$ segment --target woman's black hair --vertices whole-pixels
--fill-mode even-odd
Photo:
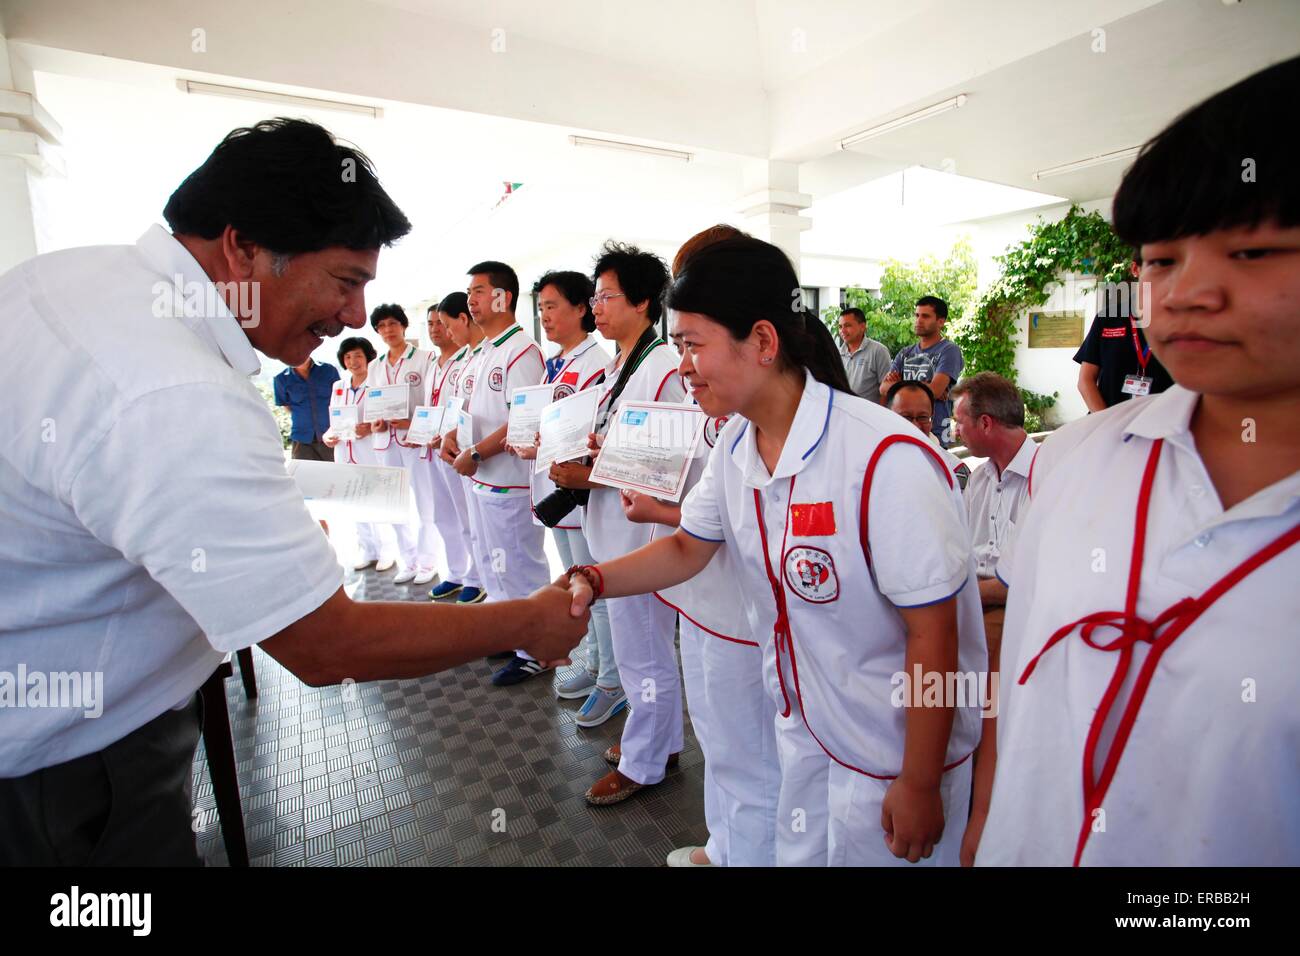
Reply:
[[[630,304],[637,306],[644,302],[649,303],[646,315],[652,325],[658,324],[662,313],[662,295],[669,278],[667,265],[661,257],[632,245],[609,240],[603,246],[596,259],[592,274],[593,284],[603,273],[611,271],[615,273],[620,287]]]
[[[273,252],[289,255],[339,246],[359,251],[389,246],[408,232],[412,225],[382,187],[368,158],[356,149],[339,144],[325,128],[305,120],[278,118],[231,131],[196,170],[173,192],[162,213],[174,234],[216,239],[229,224],[245,237]]]
[[[435,307],[438,312],[454,317],[458,317],[463,314],[468,316],[469,312],[467,296],[465,292],[455,291],[446,295]]]
[[[397,304],[381,304],[372,311],[369,322],[372,328],[376,330],[379,322],[384,319],[389,318],[397,320],[403,328],[409,328],[409,321],[402,307]]]
[[[339,366],[344,367],[344,357],[348,352],[360,349],[365,356],[367,363],[373,362],[377,355],[376,350],[370,340],[360,337],[350,337],[343,340],[338,349],[337,356]]]
[[[772,323],[778,334],[780,360],[788,367],[809,371],[819,382],[852,395],[839,351],[828,327],[814,314],[803,308],[800,285],[790,260],[778,247],[753,237],[742,237],[719,241],[695,251],[664,295],[665,306],[671,310],[701,314],[726,327],[737,341],[748,337],[755,323],[763,318]]]
[[[595,331],[596,326],[589,302],[594,293],[594,286],[592,280],[580,272],[572,271],[549,271],[537,280],[532,289],[534,297],[538,296],[547,285],[553,285],[572,306],[581,306],[584,310],[581,322],[582,329],[589,333]]]
[[[1300,56],[1262,70],[1191,108],[1146,144],[1122,180],[1113,202],[1114,229],[1132,247],[1239,227],[1252,228],[1270,220],[1285,228],[1300,226],[1300,179],[1295,172],[1296,157],[1300,150]]]

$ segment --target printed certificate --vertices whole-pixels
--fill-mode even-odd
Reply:
[[[357,435],[356,428],[360,421],[361,405],[336,405],[329,408],[329,426],[326,434],[337,438],[341,441],[348,441],[356,439]]]
[[[407,433],[406,443],[413,445],[427,445],[440,435],[442,422],[446,408],[445,406],[417,406],[411,420],[411,425]]]
[[[405,420],[410,414],[409,404],[409,385],[402,384],[367,388],[364,404],[364,420],[370,424],[382,420]]]
[[[580,459],[588,455],[588,434],[594,431],[596,416],[601,398],[600,389],[590,388],[547,405],[542,411],[538,428],[541,438],[536,461],[535,472],[544,472],[554,463]]]
[[[551,402],[555,387],[552,383],[538,386],[519,388],[513,390],[506,437],[506,443],[517,448],[529,448],[533,446],[543,410]]]
[[[414,501],[406,468],[401,467],[371,466],[307,460],[289,460],[285,468],[298,485],[313,516],[319,519],[335,517],[350,521],[404,524],[411,520]]]
[[[591,482],[644,493],[666,501],[677,502],[682,496],[687,475],[703,430],[705,416],[698,406],[687,404],[644,402],[625,402],[617,408],[590,476]]]

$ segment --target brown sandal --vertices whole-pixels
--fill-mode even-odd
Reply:
[[[610,747],[605,751],[603,756],[607,763],[617,766],[621,759],[621,743],[616,743]],[[679,765],[680,752],[678,753],[670,754],[666,763],[666,769],[672,769]]]
[[[611,805],[627,799],[643,788],[643,784],[638,783],[623,775],[616,769],[611,771],[586,790],[585,797],[588,803],[595,806]]]

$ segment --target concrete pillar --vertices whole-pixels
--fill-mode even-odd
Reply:
[[[742,167],[742,195],[734,207],[745,216],[743,227],[747,232],[779,247],[789,256],[798,274],[800,267],[800,234],[812,226],[811,220],[800,215],[800,211],[808,208],[812,202],[812,196],[798,191],[798,164],[766,160],[749,160]]]

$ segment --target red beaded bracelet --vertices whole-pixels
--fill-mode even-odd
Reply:
[[[583,576],[593,590],[593,601],[600,598],[604,591],[603,575],[596,566],[575,564],[568,569],[566,575],[570,580],[575,573]]]

